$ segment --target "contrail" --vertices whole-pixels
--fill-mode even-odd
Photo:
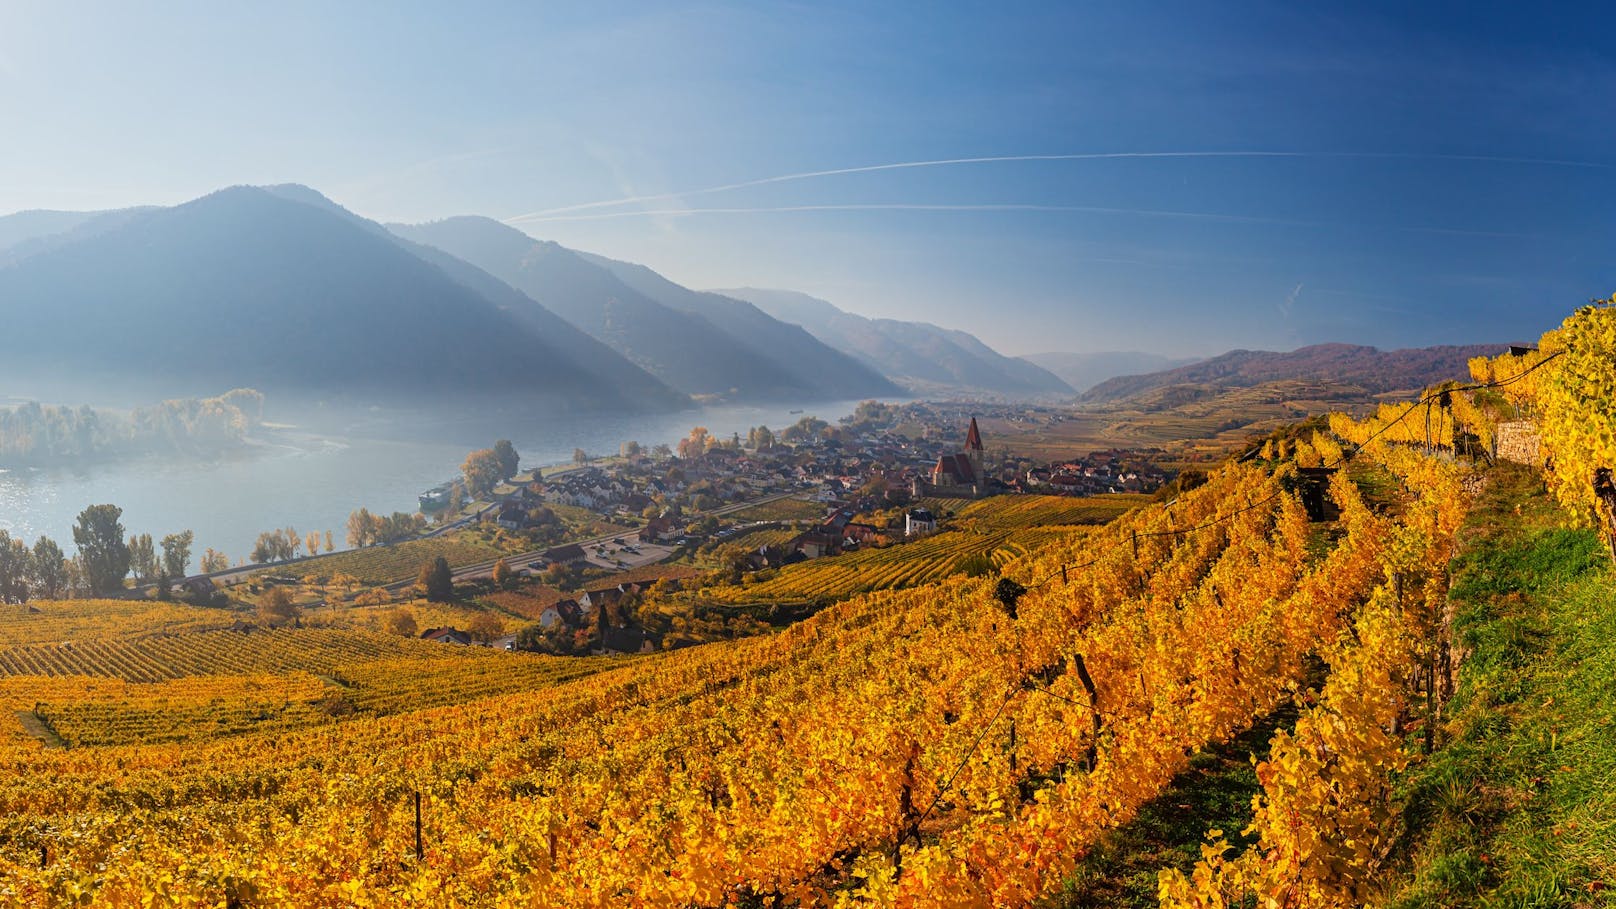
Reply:
[[[687,216],[717,214],[842,211],[1002,211],[1069,212],[1132,215],[1310,226],[1327,226],[1329,222],[1282,219],[1264,217],[1185,211],[1023,203],[946,204],[896,203],[850,203],[747,207],[662,209],[658,210],[640,209],[625,211],[578,214],[563,213],[546,216],[529,216],[524,219],[530,223],[600,220],[653,216]]]
[[[897,203],[847,203],[748,207],[648,209],[528,217],[526,223],[545,223],[608,220],[656,216],[679,217],[709,215],[798,212],[875,211],[999,212],[1060,212],[1191,219],[1223,222],[1315,227],[1340,227],[1340,222],[1317,220],[1293,219],[1191,211],[1025,203],[943,204]],[[1399,226],[1388,229],[1412,232],[1507,238],[1519,238],[1525,234],[1411,226]]]
[[[1131,152],[989,156],[911,161],[793,173],[684,191],[630,196],[541,210],[505,218],[504,223],[544,219],[552,215],[645,202],[660,201],[732,191],[746,188],[834,176],[906,169],[1019,162],[1170,158],[1328,158],[1438,160],[1603,169],[1611,166],[1598,162],[1499,156],[1413,153],[1257,151],[1178,151],[1174,152]]]

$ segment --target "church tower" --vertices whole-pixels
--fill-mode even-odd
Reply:
[[[984,458],[984,449],[976,418],[972,415],[965,442],[964,452],[971,465],[975,478],[978,483],[986,482]]]

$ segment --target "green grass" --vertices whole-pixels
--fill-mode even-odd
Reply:
[[[1395,877],[1387,882],[1387,905],[1400,907],[1493,906],[1526,907],[1616,905],[1616,591],[1602,544],[1593,532],[1560,528],[1534,473],[1514,466],[1499,469],[1471,520],[1468,546],[1454,566],[1455,646],[1468,651],[1442,731],[1446,742],[1430,759],[1412,769],[1401,783],[1407,832],[1396,853],[1405,857]]]
[[[1200,856],[1209,830],[1219,829],[1238,850],[1250,844],[1241,834],[1252,818],[1252,799],[1260,791],[1253,760],[1266,759],[1271,739],[1277,729],[1293,727],[1297,711],[1288,707],[1272,715],[1232,741],[1192,756],[1190,768],[1178,775],[1164,793],[1143,807],[1133,821],[1101,837],[1057,893],[1038,904],[1045,909],[1074,909],[1093,906],[1144,908],[1157,906],[1158,873],[1170,867],[1189,873]]]

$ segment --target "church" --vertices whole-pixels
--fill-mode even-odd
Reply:
[[[988,494],[988,479],[984,461],[985,451],[976,419],[972,416],[967,432],[963,451],[941,455],[932,470],[929,481],[916,480],[914,493],[917,497],[922,495],[955,498],[973,498]]]

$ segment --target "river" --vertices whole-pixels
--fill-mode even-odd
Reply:
[[[833,422],[854,410],[857,401],[765,406],[715,406],[669,414],[514,421],[524,425],[467,418],[422,420],[416,439],[401,431],[402,418],[366,421],[335,432],[291,425],[265,434],[266,443],[221,459],[205,461],[150,457],[63,468],[0,470],[0,528],[27,541],[46,534],[73,553],[71,528],[78,513],[90,504],[111,503],[122,507],[125,531],[160,536],[190,528],[196,533],[192,563],[207,546],[222,551],[234,561],[246,556],[261,531],[292,526],[302,533],[331,531],[339,548],[343,548],[347,516],[362,505],[373,512],[416,511],[418,493],[455,476],[467,452],[509,437],[521,455],[523,468],[569,462],[576,447],[592,454],[615,454],[623,441],[673,444],[697,424],[723,439],[762,424],[777,431],[807,415]]]

